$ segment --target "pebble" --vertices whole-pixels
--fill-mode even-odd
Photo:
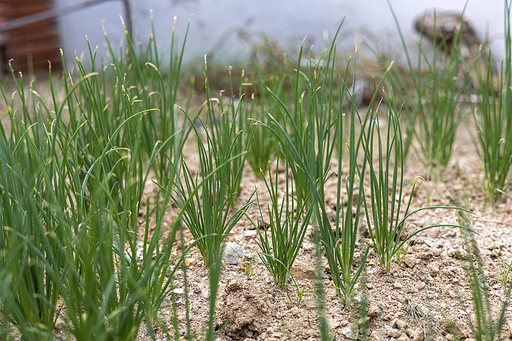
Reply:
[[[228,242],[224,250],[223,259],[224,261],[229,262],[232,260],[236,260],[237,261],[246,254],[246,250],[241,246],[237,244],[232,242]]]
[[[389,328],[386,333],[387,338],[388,337],[397,338],[400,334],[398,329],[393,328]]]
[[[434,277],[435,277],[439,274],[440,270],[439,264],[435,263],[431,263],[427,265],[427,269],[430,275]]]
[[[404,264],[405,263],[407,267],[412,268],[416,265],[416,258],[412,256],[406,256],[404,260]]]
[[[245,238],[253,238],[259,233],[255,230],[246,230],[243,235],[244,235]]]
[[[365,298],[363,293],[360,293],[354,297],[354,300],[358,303],[359,303]]]
[[[377,306],[375,305],[370,305],[369,309],[368,310],[368,316],[372,318],[376,317],[378,313],[379,310]]]
[[[448,257],[455,258],[457,259],[460,254],[460,250],[453,248],[451,248],[447,250],[446,253]]]
[[[192,267],[196,264],[197,264],[197,258],[186,258],[185,260],[185,264],[187,268]]]
[[[62,331],[66,328],[66,324],[62,317],[60,315],[57,319],[57,323],[56,321],[54,328],[58,331]]]
[[[397,341],[409,341],[409,337],[408,339],[407,335],[403,334],[401,334],[400,337],[398,337]]]
[[[347,328],[343,328],[341,331],[342,334],[349,339],[354,340],[358,339],[357,338],[357,334],[354,333],[350,327],[345,327]]]
[[[402,288],[402,284],[399,282],[394,282],[393,284],[393,288],[397,289],[401,289]]]
[[[412,341],[423,341],[424,337],[424,333],[422,329],[420,328],[416,328],[418,329],[413,330],[411,334]]]
[[[184,293],[184,289],[182,288],[176,288],[172,290],[173,293],[178,294],[182,294]]]
[[[309,251],[313,250],[314,245],[312,243],[304,242],[302,246],[305,251]]]
[[[396,325],[398,329],[405,330],[407,327],[407,323],[403,320],[399,320],[401,319],[397,320]]]

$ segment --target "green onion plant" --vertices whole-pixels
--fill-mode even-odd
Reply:
[[[512,143],[512,46],[510,19],[511,5],[509,1],[504,1],[505,5],[504,11],[505,33],[505,59],[502,60],[499,79],[493,70],[493,61],[491,47],[488,48],[487,59],[487,70],[481,70],[482,63],[476,63],[479,69],[477,72],[478,80],[477,88],[479,97],[477,107],[473,113],[478,134],[478,147],[479,154],[484,164],[484,169],[486,174],[488,198],[492,206],[496,206],[502,194],[498,189],[502,190],[508,188],[510,184],[509,173],[512,160],[512,149],[501,140]],[[494,88],[496,83],[500,88]]]
[[[414,195],[410,194],[408,200],[404,191],[404,168],[405,164],[404,145],[400,121],[400,111],[395,100],[393,89],[389,88],[384,94],[389,107],[387,114],[387,131],[383,134],[377,114],[378,106],[370,110],[365,140],[366,160],[369,173],[369,188],[364,205],[366,219],[370,236],[372,240],[373,248],[378,256],[380,265],[385,267],[389,272],[392,258],[396,255],[398,259],[407,250],[412,238],[419,233],[433,227],[446,226],[464,227],[459,225],[445,224],[422,225],[410,231],[407,230],[407,219],[419,212],[430,209],[438,208],[445,209],[456,209],[471,212],[462,208],[440,206],[432,207],[424,207],[414,210],[410,209]],[[417,183],[415,179],[410,192],[414,193]]]
[[[291,269],[303,242],[311,216],[312,211],[306,209],[306,201],[302,202],[301,206],[297,206],[294,197],[294,189],[293,180],[289,176],[289,168],[285,165],[284,169],[285,183],[285,189],[282,197],[280,197],[279,182],[279,158],[278,156],[275,177],[269,172],[268,177],[264,177],[266,187],[270,196],[270,203],[268,206],[270,239],[267,231],[258,229],[259,237],[260,256],[265,266],[272,276],[277,286],[286,287]],[[264,220],[260,204],[259,207],[261,221],[257,226],[262,226]]]
[[[239,196],[240,185],[246,157],[246,145],[250,143],[251,137],[245,129],[247,118],[251,113],[247,111],[246,105],[243,99],[242,87],[244,76],[244,71],[242,71],[239,93],[238,104],[235,105],[235,101],[232,77],[231,72],[233,68],[229,67],[229,74],[231,98],[230,97],[229,107],[225,108],[222,91],[221,90],[219,98],[212,98],[208,81],[207,62],[205,56],[205,80],[206,102],[206,119],[203,127],[207,134],[207,139],[211,161],[218,165],[229,162],[228,167],[219,168],[219,179],[223,178],[221,185],[227,187],[222,190],[225,196],[229,198],[230,205],[234,207]]]
[[[269,123],[268,113],[271,113],[281,123],[283,115],[282,115],[280,106],[272,97],[267,88],[268,88],[278,97],[288,103],[287,92],[285,87],[288,76],[288,62],[286,57],[277,55],[271,42],[266,36],[263,36],[264,44],[264,54],[262,58],[257,58],[256,52],[251,64],[254,74],[252,82],[252,97],[255,110],[251,110],[251,118],[256,121],[261,121],[265,123]],[[254,127],[252,134],[252,138],[247,148],[247,161],[257,176],[267,174],[271,162],[279,150],[276,138],[271,134],[267,134],[265,130]]]
[[[195,239],[204,261],[207,266],[213,265],[230,231],[242,217],[251,203],[252,196],[245,204],[230,214],[230,208],[238,194],[238,188],[243,168],[243,163],[240,159],[245,159],[245,152],[235,153],[240,150],[241,132],[236,130],[236,125],[231,119],[236,119],[238,112],[232,103],[233,116],[229,117],[221,105],[223,124],[216,123],[213,106],[213,99],[209,97],[209,88],[206,80],[207,100],[195,119],[188,118],[197,140],[199,163],[199,170],[193,173],[183,160],[183,179],[176,179],[176,190],[173,195],[177,204],[184,213],[183,220]],[[199,115],[206,105],[208,107],[207,120],[212,126],[211,128],[200,120]],[[206,133],[206,142],[202,141],[200,129],[195,125],[197,121]],[[201,187],[201,193],[196,189]]]
[[[297,206],[308,197],[309,209],[313,211],[312,218],[318,229],[319,237],[324,248],[335,287],[341,300],[346,304],[350,299],[352,290],[361,272],[370,250],[361,255],[361,264],[353,271],[355,248],[363,199],[361,195],[356,197],[356,190],[362,187],[363,179],[359,174],[364,174],[366,163],[359,169],[357,162],[363,135],[356,132],[356,127],[364,123],[359,115],[352,96],[350,103],[348,150],[349,168],[347,176],[342,176],[342,168],[344,145],[343,101],[348,90],[346,71],[344,78],[337,80],[334,71],[336,63],[334,58],[336,50],[335,44],[336,34],[330,49],[324,53],[314,68],[310,65],[307,74],[300,71],[300,57],[299,59],[294,91],[294,112],[290,111],[283,102],[276,98],[285,114],[288,125],[284,126],[271,116],[271,124],[262,124],[277,136],[283,148],[283,152],[296,182]],[[326,180],[330,171],[331,158],[336,150],[338,159],[336,215],[335,223],[328,219],[324,194]],[[308,86],[307,91],[302,92],[298,88],[300,77],[304,77]],[[347,207],[344,209],[344,202],[341,198],[343,187],[347,194]],[[325,67],[319,64],[325,61]],[[351,206],[356,201],[355,208]]]
[[[464,239],[468,266],[464,267],[471,291],[474,311],[474,319],[470,318],[473,314],[469,313],[467,307],[461,302],[462,307],[466,314],[468,322],[474,338],[479,341],[487,341],[500,340],[507,309],[510,304],[511,289],[512,285],[508,284],[503,291],[503,301],[496,319],[493,318],[493,304],[490,299],[489,284],[484,273],[482,260],[474,235],[470,235],[468,231],[464,230]]]
[[[52,78],[50,67],[49,97],[40,95],[33,81],[28,88],[21,73],[18,79],[11,71],[17,92],[10,98],[4,88],[0,88],[11,125],[1,125],[0,134],[0,272],[2,276],[0,298],[1,336],[8,338],[14,328],[27,340],[54,339],[53,330],[57,316],[61,315],[67,326],[67,333],[77,340],[134,340],[143,321],[149,324],[156,322],[156,312],[164,298],[172,288],[173,261],[170,257],[178,225],[171,226],[174,233],[164,235],[163,217],[170,200],[159,191],[153,213],[148,209],[145,222],[140,226],[138,220],[144,186],[158,160],[165,162],[166,172],[162,188],[170,192],[175,181],[177,163],[185,137],[176,127],[169,130],[163,141],[155,140],[151,146],[140,142],[147,140],[150,113],[161,112],[162,101],[148,102],[139,92],[139,85],[133,69],[122,55],[100,71],[96,70],[96,51],[90,50],[90,72],[82,60],[77,59],[77,78],[64,69],[62,83]],[[131,62],[149,68],[156,79],[159,71],[132,55]],[[165,89],[160,82],[161,88],[154,91],[148,84],[144,89],[150,99],[157,92],[163,96]],[[156,227],[152,226],[152,217],[156,217]],[[60,297],[64,305],[56,305]],[[141,241],[143,245],[141,253],[138,246]],[[139,226],[143,236],[139,239]]]
[[[434,175],[438,177],[440,171],[446,167],[450,159],[457,128],[467,115],[468,111],[461,103],[468,90],[469,82],[460,72],[462,63],[464,63],[463,57],[460,52],[462,28],[457,29],[452,41],[447,41],[448,37],[439,38],[434,14],[433,56],[428,55],[424,47],[424,36],[422,32],[418,44],[418,58],[415,65],[412,60],[411,54],[408,49],[396,15],[389,0],[388,3],[389,7],[394,18],[404,50],[414,90],[413,103],[407,103],[411,108],[404,106],[407,114],[406,143],[404,148],[406,156],[411,144],[418,158],[425,166],[428,171],[428,178],[435,169]],[[395,90],[399,90],[405,82],[400,80],[400,75],[394,74],[391,80],[396,85]],[[418,149],[413,143],[413,135],[418,143]],[[411,98],[406,94],[400,94],[400,98]],[[442,53],[443,49],[450,51]],[[447,49],[449,43],[451,48]],[[410,90],[406,88],[401,91]],[[461,18],[461,28],[463,23]]]

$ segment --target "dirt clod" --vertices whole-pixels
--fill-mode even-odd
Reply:
[[[269,304],[260,293],[256,293],[254,287],[251,286],[251,282],[243,279],[239,279],[230,281],[221,295],[219,299],[219,304],[217,311],[216,324],[217,328],[225,327],[223,334],[233,340],[254,340],[268,328],[268,323],[271,319],[270,308]]]

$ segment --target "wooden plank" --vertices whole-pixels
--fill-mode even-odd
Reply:
[[[15,46],[14,49],[7,45],[6,54],[7,58],[18,58],[22,56],[29,55],[29,54],[34,55],[48,53],[49,51],[53,51],[53,53],[58,53],[60,48],[60,44],[56,41],[52,42],[44,41],[43,42],[33,43]]]
[[[31,43],[35,41],[39,42],[42,41],[50,41],[58,39],[58,31],[56,27],[50,27],[43,31],[32,31],[28,33],[22,34],[16,34],[9,37],[9,43],[14,46],[17,45]]]
[[[29,15],[37,13],[48,10],[54,8],[50,5],[40,5],[38,6],[27,6],[13,7],[9,8],[6,12],[6,18],[9,20],[15,19]]]
[[[15,71],[27,70],[29,66],[29,57],[30,55],[31,65],[34,69],[48,69],[48,60],[52,60],[52,66],[61,67],[59,34],[56,21],[53,17],[32,24],[19,27],[3,32],[2,36],[4,40],[6,62],[13,58],[12,65]],[[52,0],[0,0],[2,9],[0,13],[3,18],[4,22],[28,16],[53,9],[54,7]]]

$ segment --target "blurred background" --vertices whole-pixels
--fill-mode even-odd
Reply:
[[[190,20],[190,29],[187,42],[185,62],[202,62],[205,53],[209,60],[219,64],[242,62],[250,56],[252,46],[262,40],[262,35],[266,35],[281,48],[292,51],[297,50],[306,35],[305,46],[321,52],[327,38],[331,38],[341,21],[345,18],[340,37],[340,45],[348,51],[353,50],[355,45],[362,49],[362,41],[367,43],[378,42],[382,45],[399,46],[397,29],[387,0],[321,0],[313,2],[308,0],[266,0],[254,1],[232,0],[5,0],[0,0],[0,74],[7,72],[10,59],[15,70],[40,69],[47,69],[49,59],[54,67],[60,65],[60,47],[64,52],[64,60],[70,67],[75,64],[75,56],[81,57],[88,48],[86,35],[93,49],[98,47],[99,56],[106,56],[104,32],[112,43],[119,46],[125,36],[120,16],[132,19],[124,21],[133,38],[146,46],[153,21],[160,52],[164,52],[170,43],[174,20],[176,16],[176,34],[182,40]],[[483,39],[488,32],[496,56],[503,56],[503,0],[470,0],[467,5],[465,14],[478,35]],[[412,45],[419,35],[414,28],[415,21],[427,10],[434,9],[462,13],[466,0],[390,0],[406,38]]]

